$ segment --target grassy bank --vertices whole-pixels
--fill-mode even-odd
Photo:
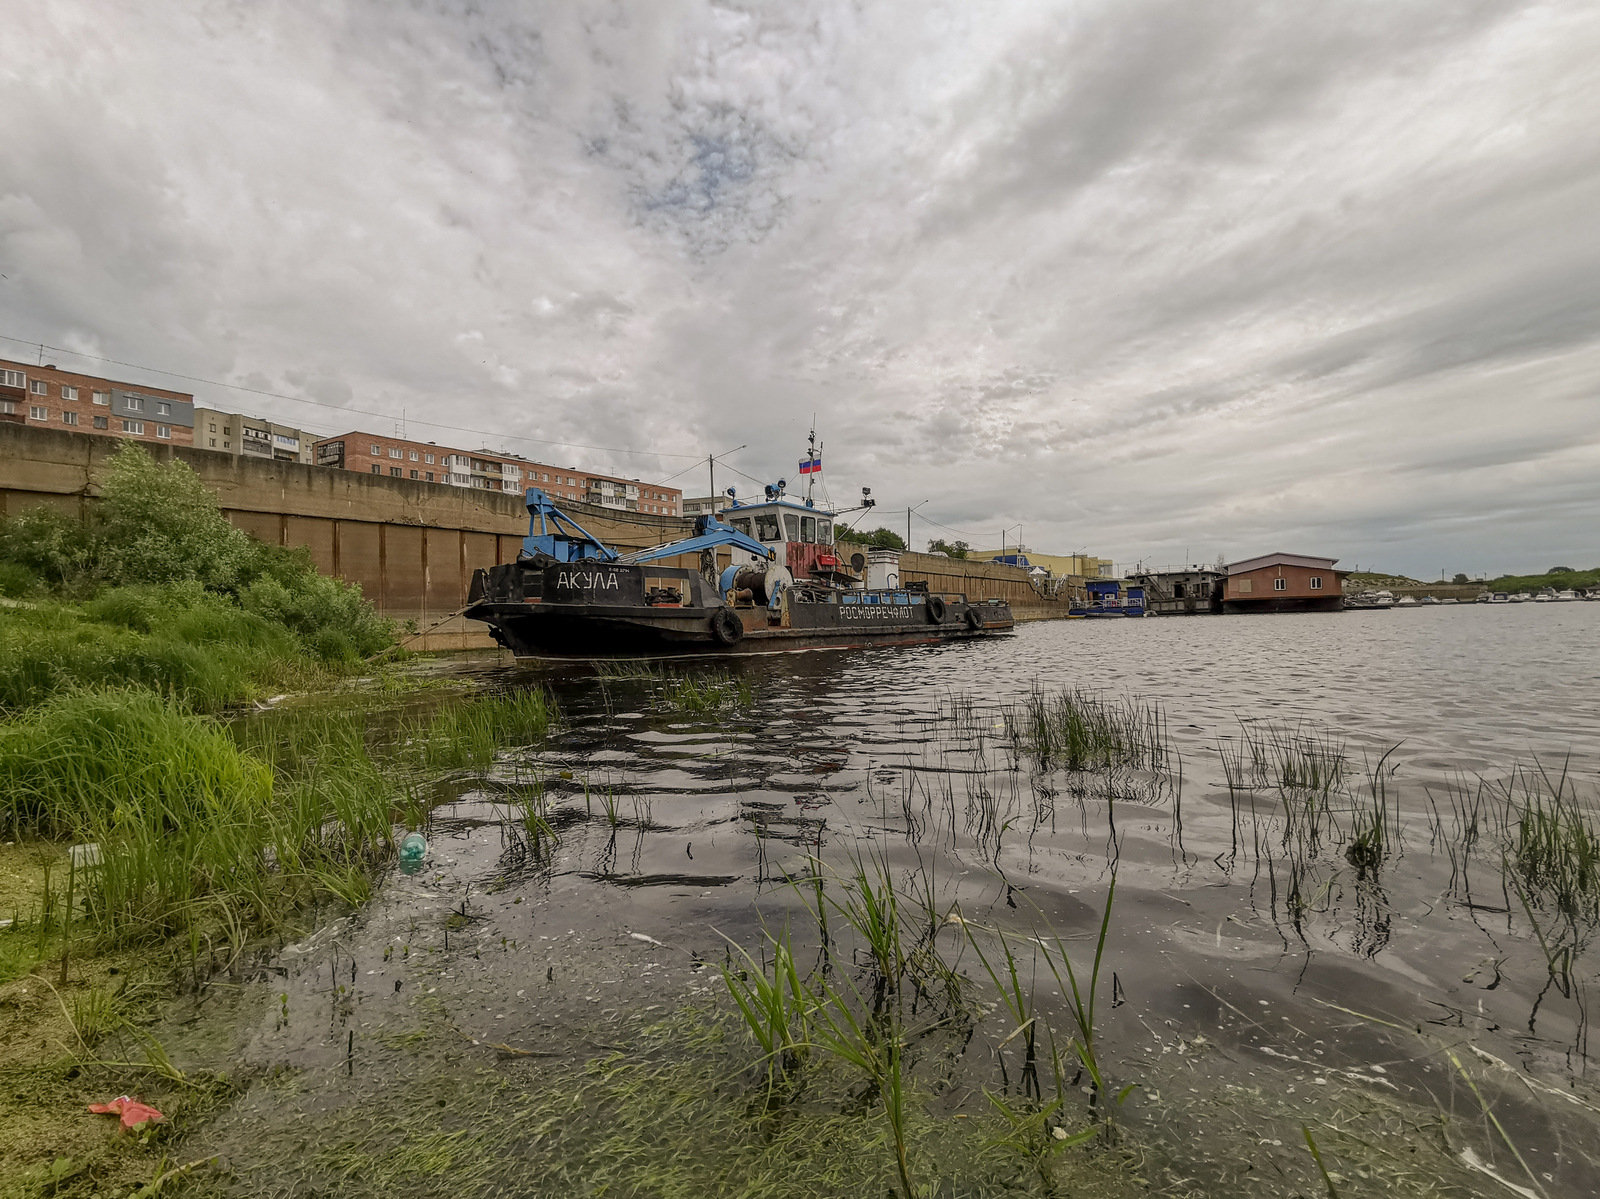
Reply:
[[[27,1167],[0,1185],[0,1195],[125,1193],[174,1166],[163,1152],[230,1097],[233,1084],[225,1075],[183,1076],[144,1028],[174,995],[241,983],[242,964],[264,937],[295,937],[329,910],[361,905],[392,858],[398,834],[425,815],[429,782],[464,764],[486,769],[498,749],[540,744],[558,714],[544,692],[528,691],[449,704],[433,716],[386,722],[378,734],[363,708],[308,713],[240,733],[150,689],[56,693],[0,727],[0,1088],[18,1098],[0,1116],[0,1174]],[[170,1119],[141,1138],[112,1136],[115,1123],[85,1114],[85,1103],[137,1092]]]
[[[180,462],[160,466],[131,442],[118,453],[104,482],[100,516],[87,526],[52,509],[29,509],[0,523],[0,708],[13,714],[76,688],[138,686],[178,698],[197,710],[214,711],[267,691],[310,687],[347,672],[394,644],[394,628],[366,603],[358,589],[317,574],[307,553],[257,542],[230,525],[193,471]]]

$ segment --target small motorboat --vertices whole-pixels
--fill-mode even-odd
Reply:
[[[1540,592],[1533,597],[1534,602],[1539,603],[1546,603],[1555,602],[1557,597],[1553,591],[1547,589]]]
[[[1422,596],[1419,602],[1423,605],[1438,605],[1442,601],[1438,598],[1432,595]]]
[[[1577,601],[1579,597],[1577,591],[1569,588],[1558,591],[1554,597],[1557,602],[1573,602]]]
[[[1509,602],[1514,603],[1522,603],[1531,602],[1533,597],[1527,593],[1519,592],[1509,596]]]
[[[1492,602],[1492,593],[1485,591],[1479,593],[1474,602],[1480,604],[1486,604]]]
[[[1416,597],[1410,595],[1406,595],[1399,598],[1394,605],[1397,608],[1418,606],[1418,601]]]
[[[1509,593],[1501,592],[1496,592],[1491,595],[1488,602],[1492,604],[1505,604],[1511,602],[1511,597]]]

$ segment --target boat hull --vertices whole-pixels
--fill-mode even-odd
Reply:
[[[749,602],[729,604],[695,572],[648,567],[649,582],[665,585],[652,589],[644,585],[643,568],[621,564],[590,564],[580,572],[566,566],[545,568],[541,578],[518,562],[479,573],[466,617],[486,623],[497,642],[519,659],[699,655],[739,655],[809,649],[904,645],[980,638],[1011,632],[1015,622],[1008,604],[990,601],[969,602],[964,595],[931,595],[910,591],[866,592],[798,588],[773,603]],[[680,602],[646,602],[645,597],[675,590]]]

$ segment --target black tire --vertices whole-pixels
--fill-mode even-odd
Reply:
[[[710,630],[714,640],[721,645],[730,647],[739,643],[744,635],[743,623],[732,610],[724,607],[717,609],[710,618]]]
[[[983,618],[977,607],[969,605],[965,613],[965,621],[969,629],[975,632],[981,630],[984,624]]]
[[[942,623],[945,619],[947,610],[945,602],[940,596],[930,595],[927,600],[926,607],[928,620],[933,623]]]

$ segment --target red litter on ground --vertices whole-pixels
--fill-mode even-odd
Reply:
[[[88,1110],[93,1113],[102,1114],[118,1114],[123,1128],[131,1130],[136,1129],[147,1123],[164,1121],[164,1115],[156,1109],[126,1096],[121,1096],[107,1103],[88,1105]]]

